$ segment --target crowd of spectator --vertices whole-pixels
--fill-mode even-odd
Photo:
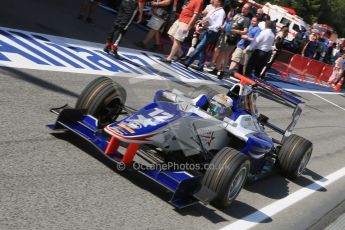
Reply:
[[[168,35],[172,42],[172,46],[168,55],[160,61],[169,64],[175,61],[179,61],[187,68],[193,68],[199,71],[204,71],[205,64],[210,73],[216,75],[221,78],[236,71],[250,77],[253,73],[257,77],[264,78],[266,72],[271,66],[282,48],[286,46],[284,38],[289,34],[288,24],[276,32],[275,21],[270,21],[270,16],[263,13],[262,9],[257,9],[245,0],[155,0],[150,2],[143,0],[115,0],[118,13],[114,21],[113,29],[109,34],[104,51],[112,55],[116,58],[122,58],[117,52],[119,44],[127,29],[138,13],[139,16],[137,22],[142,22],[144,5],[151,7],[151,15],[147,22],[148,32],[145,38],[134,44],[141,48],[156,51],[161,47],[161,36]],[[343,69],[345,60],[344,52],[336,44],[309,30],[307,31],[299,31],[292,42],[296,52],[306,57],[331,64],[336,63],[336,69]],[[87,11],[86,22],[93,23],[92,15],[99,1],[94,1],[90,4],[89,0],[83,0],[78,19],[83,19],[84,11]],[[331,82],[335,84],[339,80],[340,72],[334,71]],[[182,44],[190,46],[186,52],[182,48]],[[152,39],[154,44],[149,47]],[[210,46],[214,49],[209,50]],[[197,59],[197,65],[194,64]]]
[[[318,61],[333,65],[333,72],[331,76],[328,81],[329,85],[336,86],[340,81],[343,88],[345,77],[345,50],[341,45],[331,41],[323,34],[321,35],[318,33],[312,31],[312,28],[307,31],[301,31],[295,35],[294,43],[302,50],[300,51],[301,55]]]
[[[343,51],[341,45],[334,42],[326,37],[330,37],[324,33],[320,33],[316,31],[313,31],[310,27],[310,29],[298,32],[295,37],[292,43],[293,47],[294,47],[293,52],[299,53],[303,56],[322,62],[332,65],[334,65],[336,59],[340,56]]]
[[[190,0],[183,8],[179,16],[169,30],[168,33],[173,42],[173,45],[168,56],[161,59],[162,62],[169,63],[173,61],[180,61],[187,68],[191,67],[199,71],[204,71],[207,52],[207,48],[214,44],[213,56],[208,65],[211,68],[210,73],[218,75],[218,78],[223,78],[226,73],[231,73],[235,71],[243,73],[250,77],[253,73],[258,77],[263,78],[266,70],[267,63],[275,57],[279,49],[279,45],[275,46],[276,42],[280,42],[281,34],[286,37],[287,33],[282,33],[276,38],[275,31],[275,24],[270,19],[268,15],[263,14],[262,9],[254,13],[252,6],[244,1],[239,1],[234,5],[227,5],[227,2],[223,0],[213,0],[202,10],[203,0]],[[187,38],[189,33],[193,34],[188,52],[184,53],[181,47],[181,43]],[[192,65],[197,58],[198,60],[197,66]],[[288,30],[284,26],[283,30]]]

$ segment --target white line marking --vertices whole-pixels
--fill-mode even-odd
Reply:
[[[300,78],[292,77],[290,78],[298,81],[299,81],[303,83],[304,82],[310,83],[323,86],[322,84],[316,83],[312,81],[306,80],[301,80]]]
[[[296,89],[282,88],[283,89],[287,91],[293,92],[308,93],[328,94],[333,95],[345,95],[345,93],[333,92],[322,91],[314,90],[300,90]],[[308,81],[306,80],[305,82],[311,83],[319,86],[328,87],[327,85],[315,83],[315,82]],[[280,74],[266,73],[269,75],[277,76],[281,78],[282,78]],[[304,82],[297,78],[291,77],[291,79],[294,79],[299,81],[300,82]],[[289,84],[289,82],[286,82],[286,84]],[[302,89],[302,86],[301,87]]]
[[[307,93],[315,94],[313,93],[321,94],[336,95],[345,95],[345,93],[334,92],[320,91],[307,90],[303,90],[293,89],[283,88],[284,90],[292,92]]]
[[[299,78],[294,77],[290,77],[288,78],[296,80],[302,83],[304,82],[311,83],[317,85],[324,86],[324,85],[319,83],[315,83],[315,81],[303,80],[302,80]],[[280,74],[268,73],[267,74],[267,75],[280,76],[278,77],[282,78]]]
[[[240,229],[242,230],[251,228],[268,218],[282,211],[292,205],[311,195],[321,189],[340,179],[345,176],[345,166],[339,170],[329,175],[324,178],[313,183],[291,194],[286,197],[267,206],[243,218],[220,229],[221,230],[236,230]]]
[[[340,108],[340,109],[345,111],[345,108],[342,107],[324,98],[314,93],[312,94],[327,102],[333,105],[338,108]]]

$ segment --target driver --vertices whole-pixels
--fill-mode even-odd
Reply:
[[[231,109],[233,104],[233,100],[229,97],[224,94],[218,94],[214,96],[213,96],[209,103],[209,108],[208,106],[207,112],[209,113],[216,118],[221,120],[230,115],[231,115],[232,111]]]

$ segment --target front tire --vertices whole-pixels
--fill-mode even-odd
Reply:
[[[283,141],[283,144],[278,154],[278,159],[281,170],[283,175],[290,179],[295,179],[301,175],[306,167],[311,157],[312,153],[313,147],[312,143],[304,138],[294,134],[292,134]]]
[[[94,80],[87,85],[79,97],[75,107],[78,109],[87,109],[87,113],[97,118],[98,120],[98,126],[101,128],[114,121],[115,121],[120,114],[122,110],[126,100],[126,92],[124,88],[119,84],[113,81],[107,77],[101,77]]]
[[[250,169],[250,162],[247,156],[243,155],[238,151],[229,147],[225,147],[217,153],[211,161],[209,167],[206,171],[202,181],[202,184],[208,188],[216,193],[216,198],[212,202],[216,207],[223,208],[228,207],[235,199],[241,190],[245,183],[249,173]]]

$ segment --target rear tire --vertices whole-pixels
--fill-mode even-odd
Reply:
[[[308,163],[312,154],[313,147],[312,143],[304,138],[294,134],[292,134],[284,140],[283,144],[279,152],[278,157],[278,161],[283,175],[290,179],[294,179],[298,177],[302,174]]]
[[[216,207],[223,208],[228,207],[235,199],[241,190],[245,183],[249,173],[250,169],[250,162],[247,156],[243,155],[238,151],[229,147],[225,147],[216,154],[211,161],[209,167],[206,171],[202,181],[202,184],[208,188],[216,193],[216,198],[212,202]]]
[[[195,98],[200,95],[203,94],[208,96],[212,98],[214,96],[218,94],[219,94],[219,92],[206,85],[202,85],[198,87],[191,92],[192,93],[186,94],[191,98]]]
[[[120,114],[125,103],[126,99],[126,92],[124,88],[120,85],[109,78],[105,77],[101,77],[94,80],[88,84],[79,97],[75,107],[78,109],[87,109],[87,113],[97,118],[98,120],[98,125],[101,129],[108,124],[115,121]]]

